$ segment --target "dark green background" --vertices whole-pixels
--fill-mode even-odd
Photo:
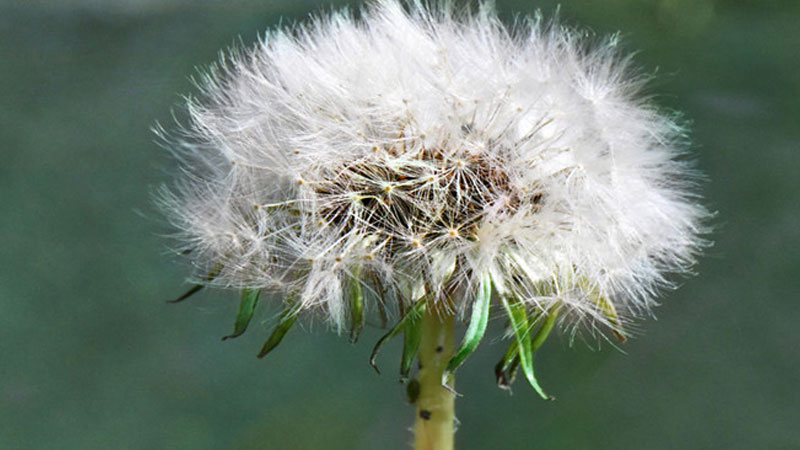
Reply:
[[[354,347],[316,322],[292,331],[282,346],[265,361],[254,358],[277,310],[265,308],[243,338],[222,343],[219,338],[231,330],[237,299],[231,292],[208,291],[179,306],[163,302],[184,290],[188,267],[166,251],[168,228],[151,202],[152,190],[169,181],[175,164],[155,143],[149,128],[157,121],[169,122],[182,94],[194,92],[188,77],[215,59],[218,50],[238,40],[251,43],[264,28],[304,18],[320,6],[312,0],[248,1],[127,0],[0,1],[0,449],[409,449],[412,410],[395,378],[398,344],[389,345],[380,358],[385,374],[377,377],[366,361],[379,330],[372,327]],[[512,397],[495,388],[491,368],[505,345],[489,338],[458,374],[459,449],[800,449],[800,199],[800,8],[797,1],[588,0],[562,3],[561,16],[567,23],[584,25],[601,34],[622,30],[640,65],[660,75],[652,89],[661,105],[682,110],[691,121],[698,164],[711,180],[704,189],[709,207],[717,211],[715,244],[680,290],[666,294],[657,319],[641,324],[646,332],[617,351],[605,344],[600,350],[578,343],[570,349],[566,337],[552,338],[537,356],[538,379],[559,400],[544,403],[520,381]],[[556,2],[497,1],[504,18],[541,8],[552,14]]]

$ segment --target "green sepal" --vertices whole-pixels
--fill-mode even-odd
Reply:
[[[222,338],[223,341],[232,338],[238,337],[245,332],[254,313],[260,294],[260,289],[243,289],[241,295],[241,299],[234,326],[234,331],[233,333]]]
[[[539,328],[533,337],[531,343],[531,350],[534,352],[544,343],[554,326],[561,309],[561,303],[559,302],[551,306],[546,315],[541,326]]]
[[[620,343],[626,343],[627,337],[613,303],[608,298],[601,294],[599,290],[596,286],[592,286],[585,278],[579,280],[578,285],[589,297],[595,305],[609,321],[613,327],[611,331]]]
[[[379,317],[380,323],[380,328],[384,329],[387,325],[388,320],[385,302],[385,294],[383,284],[380,280],[380,278],[373,273],[372,273],[371,277],[372,283],[375,287],[377,298],[376,305]]]
[[[356,343],[359,337],[364,324],[363,301],[363,291],[358,275],[359,271],[357,270],[354,274],[349,283],[350,305],[351,322],[350,335],[350,343]]]
[[[289,303],[287,307],[280,315],[278,323],[258,354],[258,358],[262,358],[265,356],[276,347],[278,346],[285,335],[295,322],[299,312],[296,306],[291,303]]]
[[[422,332],[422,316],[421,311],[415,312],[412,309],[412,314],[408,315],[404,322],[403,328],[404,338],[404,343],[401,362],[400,375],[401,382],[407,380],[411,367],[419,349]]]
[[[379,349],[392,338],[405,329],[405,324],[409,317],[420,317],[426,303],[426,297],[423,296],[410,308],[408,310],[393,328],[379,339],[373,349],[369,359],[369,363],[379,375],[380,373],[378,366],[377,368],[376,360]]]
[[[520,361],[519,354],[519,346],[515,338],[508,346],[503,357],[495,366],[495,374],[497,378],[497,383],[499,388],[510,390],[510,386],[514,382]],[[550,312],[537,332],[530,337],[531,341],[531,350],[533,354],[542,346],[551,331],[556,321],[561,306],[558,304],[551,308]],[[532,328],[540,321],[541,317],[534,316],[527,319]]]
[[[492,282],[489,273],[482,275],[472,306],[472,315],[464,337],[461,344],[455,354],[449,361],[442,375],[442,385],[447,386],[446,382],[449,377],[476,348],[484,336],[488,322],[492,289]]]
[[[543,391],[535,377],[533,365],[533,358],[532,341],[530,337],[531,327],[525,305],[515,298],[509,299],[503,296],[501,300],[505,309],[512,328],[517,346],[517,358],[528,382],[541,397],[547,399],[551,398]],[[547,323],[548,317],[542,327]]]
[[[609,301],[605,296],[597,295],[592,297],[595,303],[609,320],[609,322],[616,328],[612,328],[611,331],[620,343],[624,343],[627,341],[627,337],[617,314],[616,309],[611,301]]]
[[[196,284],[189,289],[180,296],[172,300],[168,300],[167,303],[178,303],[190,297],[205,287],[207,285],[201,284]]]
[[[178,303],[183,301],[187,299],[196,293],[201,290],[209,283],[215,279],[219,274],[221,270],[221,265],[219,265],[211,270],[206,276],[203,280],[203,283],[196,284],[189,289],[180,296],[172,300],[168,300],[167,303]]]

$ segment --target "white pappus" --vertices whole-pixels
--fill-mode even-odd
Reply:
[[[693,168],[682,158],[688,144],[682,127],[640,95],[646,78],[630,68],[629,59],[619,54],[614,37],[592,41],[584,33],[536,18],[520,20],[512,28],[502,24],[489,4],[464,13],[448,3],[433,7],[388,0],[366,6],[357,19],[349,12],[333,13],[287,30],[270,30],[253,48],[232,50],[200,79],[201,96],[188,101],[188,122],[165,140],[180,160],[181,173],[175,187],[164,191],[160,201],[179,231],[178,238],[202,276],[212,272],[214,285],[284,293],[301,310],[321,311],[337,328],[346,324],[352,308],[348,297],[354,286],[364,292],[366,308],[396,301],[408,306],[424,295],[460,314],[469,310],[481,277],[489,276],[497,294],[517,300],[542,315],[562,304],[560,323],[569,329],[610,330],[622,338],[631,319],[650,313],[659,289],[671,286],[670,274],[688,272],[704,242],[708,212],[699,202]]]

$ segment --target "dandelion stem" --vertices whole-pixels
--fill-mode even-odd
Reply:
[[[422,318],[422,333],[418,356],[419,362],[419,378],[420,390],[416,405],[416,420],[414,428],[415,440],[414,450],[452,450],[454,437],[454,407],[455,395],[442,385],[442,375],[454,352],[454,314],[447,308],[436,308],[429,305]],[[446,380],[448,385],[452,387],[454,382],[453,373]]]

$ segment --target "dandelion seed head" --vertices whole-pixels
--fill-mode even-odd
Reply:
[[[616,37],[594,41],[585,34],[535,17],[506,28],[487,4],[472,15],[450,6],[426,7],[389,0],[372,3],[358,19],[346,12],[333,13],[288,30],[271,30],[252,48],[231,50],[199,80],[201,95],[188,101],[188,123],[168,139],[180,160],[182,171],[176,186],[161,197],[179,232],[180,239],[201,274],[218,267],[215,283],[232,287],[261,288],[296,296],[302,308],[322,311],[339,328],[348,315],[347,287],[354,275],[373,294],[391,290],[407,305],[427,294],[441,301],[448,296],[459,313],[467,310],[478,279],[490,273],[497,291],[544,313],[557,301],[566,306],[565,327],[619,330],[634,318],[650,314],[660,288],[671,286],[670,274],[688,272],[702,246],[708,212],[698,203],[693,169],[682,157],[687,144],[682,127],[639,95],[645,80],[617,50]]]

